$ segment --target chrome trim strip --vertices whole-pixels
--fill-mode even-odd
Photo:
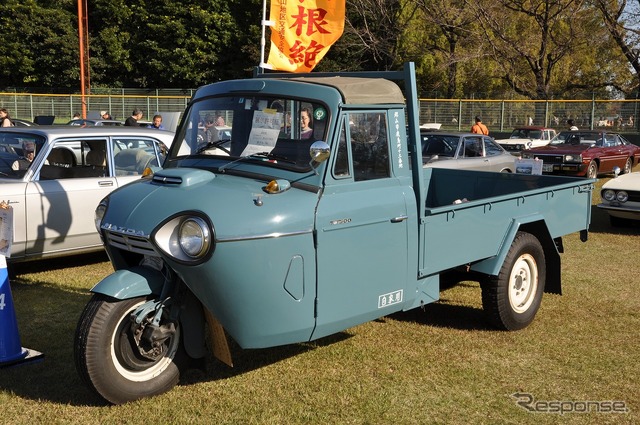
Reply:
[[[248,240],[252,240],[265,239],[285,237],[296,236],[307,234],[311,234],[314,230],[310,229],[308,230],[300,231],[284,233],[274,233],[262,235],[244,236],[237,237],[216,239],[216,243],[233,242]]]

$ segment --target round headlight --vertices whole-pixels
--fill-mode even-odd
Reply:
[[[624,203],[625,202],[629,199],[628,193],[625,191],[618,191],[616,194],[616,199],[620,202]]]
[[[602,198],[610,202],[614,200],[616,196],[615,191],[611,190],[612,189],[608,189],[602,192]]]
[[[179,245],[184,253],[189,257],[195,259],[199,258],[206,254],[211,242],[210,231],[205,221],[198,217],[191,217],[182,222],[179,229],[178,236]]]
[[[106,212],[107,208],[107,204],[105,201],[101,201],[99,205],[97,207],[94,214],[94,221],[97,231],[100,232],[102,220]]]

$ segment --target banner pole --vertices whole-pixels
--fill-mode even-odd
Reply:
[[[263,0],[263,11],[261,24],[262,24],[261,46],[261,50],[260,67],[266,69],[272,69],[272,66],[266,63],[265,62],[265,57],[266,35],[266,26],[273,27],[274,25],[274,21],[268,21],[266,18],[267,0]]]

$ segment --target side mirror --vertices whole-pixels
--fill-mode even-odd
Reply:
[[[613,169],[614,177],[618,177],[621,171],[621,168],[617,166],[616,165]]]
[[[316,141],[311,145],[310,150],[310,156],[312,162],[320,163],[325,161],[329,158],[330,154],[330,146],[326,142],[322,141]]]

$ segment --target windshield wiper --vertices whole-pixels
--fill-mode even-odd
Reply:
[[[296,165],[295,161],[293,161],[284,156],[279,155],[268,152],[258,152],[240,157],[235,160],[225,164],[218,168],[218,171],[223,172],[227,168],[233,164],[246,159],[263,159],[265,158],[269,160],[281,161]]]
[[[231,139],[222,139],[220,140],[207,142],[196,150],[196,154],[200,154],[204,151],[214,148],[223,150],[225,152],[230,155],[231,153],[229,149],[225,147],[222,146],[223,144],[231,142]]]

